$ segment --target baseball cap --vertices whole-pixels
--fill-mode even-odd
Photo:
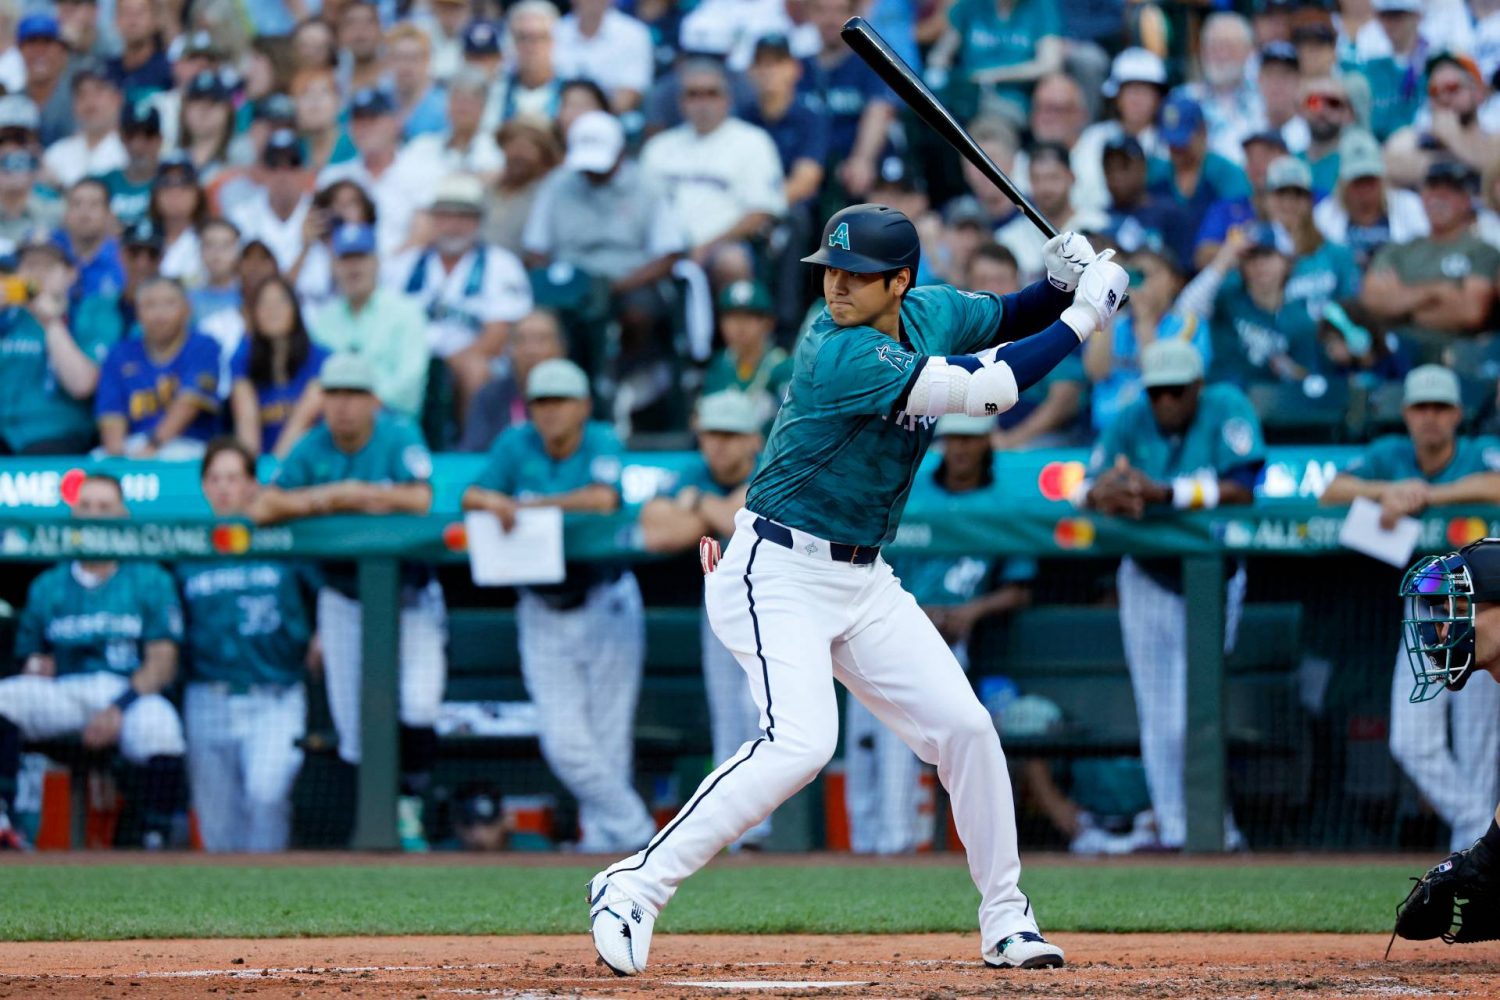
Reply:
[[[1158,124],[1162,140],[1170,147],[1181,148],[1188,146],[1204,124],[1203,112],[1198,102],[1185,93],[1178,91],[1169,96],[1160,111]]]
[[[589,380],[583,370],[571,360],[553,358],[540,362],[531,371],[526,380],[526,401],[548,398],[588,399],[590,395]]]
[[[374,228],[368,225],[356,223],[345,223],[334,230],[331,240],[331,247],[336,257],[343,257],[353,255],[368,255],[374,253],[376,245]]]
[[[221,53],[210,32],[203,29],[183,36],[180,52],[176,54],[175,58],[191,57],[200,57],[217,58]]]
[[[1462,401],[1458,376],[1450,369],[1439,364],[1425,364],[1415,368],[1407,374],[1404,381],[1402,403],[1403,407],[1431,403],[1453,406],[1462,406]]]
[[[296,115],[295,104],[289,95],[280,92],[267,95],[255,103],[253,115],[255,120],[290,126],[295,123]]]
[[[161,231],[148,216],[144,216],[125,229],[122,239],[123,246],[127,248],[144,246],[159,251],[163,248],[163,237]]]
[[[1254,223],[1243,228],[1247,238],[1249,251],[1264,251],[1283,252],[1283,247],[1273,226],[1265,223]]]
[[[1268,129],[1251,133],[1242,140],[1241,145],[1246,148],[1255,143],[1264,143],[1280,149],[1283,153],[1287,152],[1286,141],[1279,131]]]
[[[966,225],[987,226],[990,221],[988,214],[974,195],[963,195],[950,200],[944,211],[943,220],[945,225],[951,227]]]
[[[39,112],[34,102],[26,96],[17,94],[0,97],[0,129],[23,129],[34,133],[39,127]]]
[[[780,32],[771,32],[760,37],[754,47],[753,59],[758,59],[764,54],[773,55],[784,58],[790,57],[792,53],[790,38],[784,33]]]
[[[121,107],[119,129],[122,134],[134,134],[161,135],[161,121],[159,113],[155,107],[147,103],[139,103],[127,100]]]
[[[1268,43],[1260,51],[1260,61],[1262,66],[1273,64],[1286,64],[1296,69],[1299,65],[1297,53],[1294,44],[1282,41],[1273,41]]]
[[[1267,170],[1266,185],[1267,190],[1276,191],[1291,188],[1310,192],[1312,188],[1312,176],[1311,169],[1305,161],[1291,155],[1282,155],[1271,162]]]
[[[370,363],[361,355],[345,352],[340,352],[328,357],[321,368],[319,378],[322,388],[326,391],[352,391],[374,393],[375,373]]]
[[[1202,357],[1196,348],[1184,340],[1173,338],[1168,338],[1155,341],[1143,350],[1141,356],[1142,385],[1147,388],[1184,385],[1203,379],[1204,373]]]
[[[1167,76],[1164,62],[1158,55],[1142,47],[1131,47],[1123,50],[1113,60],[1110,74],[1101,89],[1104,96],[1112,98],[1117,96],[1122,85],[1134,82],[1143,82],[1165,87]]]
[[[490,22],[482,20],[470,21],[464,30],[462,40],[463,52],[464,56],[477,57],[495,56],[501,53],[500,34]]]
[[[13,150],[0,156],[0,173],[8,174],[29,172],[37,169],[39,164],[37,157],[28,150]]]
[[[1427,59],[1425,67],[1426,74],[1430,76],[1436,68],[1446,63],[1451,64],[1469,74],[1477,87],[1484,87],[1484,77],[1477,63],[1470,56],[1448,50],[1443,50],[1434,54]]]
[[[1384,177],[1384,165],[1380,145],[1371,134],[1360,129],[1347,129],[1340,138],[1338,150],[1339,160],[1339,178],[1342,183],[1366,177]]]
[[[484,190],[483,184],[478,178],[470,174],[457,173],[445,177],[438,183],[434,192],[434,198],[430,207],[432,211],[454,214],[467,214],[478,215],[483,213]]]
[[[226,100],[230,95],[221,75],[215,70],[203,70],[193,76],[186,87],[184,97],[189,100],[196,99],[204,99],[216,101]]]
[[[352,117],[370,117],[393,113],[394,105],[389,95],[383,90],[372,87],[364,87],[354,93],[350,101],[350,113]]]
[[[988,436],[997,426],[993,417],[973,416],[963,413],[949,413],[939,418],[935,426],[935,432],[938,437],[955,436]]]
[[[1372,0],[1372,8],[1376,13],[1399,12],[1421,13],[1424,0]]]
[[[92,57],[82,59],[75,65],[69,86],[75,90],[83,82],[92,80],[105,83],[118,89],[117,84],[107,65],[101,60]]]
[[[164,157],[159,161],[156,176],[159,181],[164,175],[171,173],[183,173],[190,182],[196,183],[198,176],[197,168],[190,156],[182,152],[176,152]]]
[[[754,405],[746,394],[734,389],[730,389],[703,396],[696,406],[696,427],[698,431],[740,434],[755,434],[761,431],[761,420]]]
[[[1139,141],[1132,136],[1122,133],[1111,138],[1104,144],[1103,155],[1118,154],[1132,159],[1145,160],[1146,156],[1145,152]]]
[[[53,14],[43,12],[28,15],[20,20],[17,26],[17,43],[22,44],[34,40],[47,40],[60,41],[60,28],[58,20]]]
[[[1472,168],[1462,162],[1450,160],[1439,160],[1430,164],[1423,181],[1424,185],[1435,185],[1442,184],[1457,187],[1472,192],[1477,188],[1478,176]]]
[[[284,166],[300,167],[305,162],[300,140],[297,134],[289,129],[278,129],[268,138],[261,157],[262,164],[267,167]]]
[[[733,282],[725,287],[718,297],[718,308],[721,313],[733,311],[747,312],[768,315],[773,314],[774,309],[770,293],[761,282],[746,279]]]
[[[591,111],[579,116],[568,129],[565,166],[576,171],[594,173],[606,173],[614,168],[625,146],[625,132],[618,118],[606,111]]]
[[[1294,46],[1306,44],[1335,45],[1337,36],[1332,26],[1325,22],[1313,22],[1294,27],[1292,34],[1292,42]]]

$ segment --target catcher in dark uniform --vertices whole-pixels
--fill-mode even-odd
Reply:
[[[1406,610],[1403,625],[1404,640],[1415,683],[1410,699],[1415,702],[1434,697],[1441,689],[1460,691],[1476,671],[1484,671],[1500,682],[1500,538],[1484,538],[1448,555],[1425,557],[1408,570],[1400,587]],[[1424,874],[1398,909],[1394,934],[1410,940],[1442,939],[1449,944],[1500,939],[1500,810],[1486,832],[1468,849],[1454,853]]]

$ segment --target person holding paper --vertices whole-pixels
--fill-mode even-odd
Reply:
[[[1408,434],[1386,436],[1372,443],[1341,472],[1320,497],[1324,505],[1344,505],[1362,497],[1381,504],[1381,526],[1389,531],[1400,518],[1419,514],[1435,505],[1500,503],[1500,439],[1458,436],[1463,414],[1458,376],[1442,365],[1430,364],[1411,370],[1404,383],[1403,416]],[[1405,685],[1411,676],[1404,644],[1396,657],[1391,701],[1390,746],[1394,758],[1450,828],[1453,851],[1467,846],[1487,828],[1500,786],[1500,685],[1478,685],[1461,698],[1442,695],[1420,702],[1409,701]]]
[[[623,565],[597,562],[568,562],[563,583],[521,588],[517,612],[522,675],[527,691],[538,710],[541,751],[549,766],[579,803],[580,852],[615,852],[640,848],[655,834],[655,824],[633,784],[633,727],[644,662],[644,614],[637,580]],[[462,496],[463,510],[492,512],[509,532],[521,508],[551,506],[578,513],[612,513],[620,507],[621,444],[608,424],[592,421],[589,377],[571,360],[551,359],[537,364],[526,381],[529,421],[509,427],[495,440],[483,470]]]

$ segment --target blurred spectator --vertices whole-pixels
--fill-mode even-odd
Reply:
[[[349,132],[340,121],[341,101],[334,72],[324,69],[301,70],[292,80],[289,91],[295,107],[295,127],[302,143],[302,151],[305,161],[313,171],[319,172],[328,167],[349,162],[359,157],[359,153]]]
[[[77,271],[77,277],[69,298],[75,306],[87,297],[98,295],[115,296],[125,287],[125,277],[119,244],[113,235],[115,224],[108,207],[108,189],[97,178],[84,178],[70,187],[65,197],[65,208],[61,227],[52,238],[69,258]]]
[[[1052,73],[1038,80],[1033,90],[1028,125],[1031,146],[1046,143],[1057,145],[1068,151],[1074,150],[1090,120],[1087,102],[1078,81],[1063,73]],[[1029,177],[1029,151],[1023,150],[1016,158],[1016,171],[1023,178]],[[1024,180],[1020,187],[1025,192],[1030,193],[1029,185]]]
[[[1075,230],[1082,231],[1098,228],[1105,223],[1104,219],[1082,219],[1074,210],[1069,198],[1075,183],[1067,148],[1053,142],[1039,142],[1030,149],[1028,159],[1030,197],[1039,210],[1061,231]],[[1012,251],[1020,267],[1023,286],[1043,277],[1042,248],[1048,238],[1028,219],[1019,214],[995,231],[994,240]],[[1039,106],[1046,99],[1038,95],[1034,107]]]
[[[109,351],[100,374],[94,407],[104,454],[181,460],[201,457],[205,443],[216,434],[219,417],[219,351],[215,341],[191,330],[189,305],[180,285],[168,278],[152,278],[136,292],[141,335],[122,340]]]
[[[792,12],[802,14],[808,5],[803,2],[788,3],[783,0],[702,0],[684,12],[676,2],[664,5],[680,19],[680,32],[672,47],[675,52],[720,56],[728,68],[736,73],[746,70],[753,60],[753,46],[760,39],[773,33],[789,37],[793,54],[800,59],[815,55],[822,45],[817,29],[800,17],[794,22]],[[658,24],[671,19],[673,13],[664,13],[654,19]],[[635,15],[648,23],[654,20],[638,8]],[[901,40],[887,36],[893,44],[899,45]]]
[[[49,145],[43,157],[44,167],[57,186],[67,188],[85,176],[97,176],[127,165],[128,155],[117,128],[121,119],[121,101],[119,92],[98,63],[83,63],[78,66],[71,77],[73,116],[77,124],[77,131]]]
[[[20,150],[36,153],[42,149],[38,139],[39,117],[36,106],[30,99],[22,94],[0,95],[0,152]]]
[[[510,7],[507,16],[508,44],[514,52],[514,66],[504,70],[491,91],[485,117],[485,128],[491,129],[508,122],[519,115],[550,120],[557,115],[562,79],[554,62],[555,40],[558,18],[557,8],[548,0],[521,0]]]
[[[471,20],[464,30],[462,43],[463,63],[465,68],[478,70],[492,86],[495,82],[503,62],[500,30],[496,24],[486,20]],[[493,126],[487,123],[485,131],[493,131]]]
[[[956,284],[961,283],[974,253],[981,245],[993,242],[993,223],[984,206],[973,195],[964,195],[950,200],[945,207],[938,233],[938,242],[930,254],[932,273],[937,279]],[[924,262],[919,268],[919,274],[929,265]],[[1015,256],[1007,250],[1012,262]]]
[[[756,281],[741,280],[726,286],[718,298],[719,327],[725,346],[710,362],[704,375],[703,392],[706,396],[730,390],[739,392],[754,410],[760,431],[768,434],[792,376],[792,361],[787,352],[774,344],[775,310],[769,291]]]
[[[56,14],[59,24],[59,36],[71,52],[85,58],[103,58],[109,55],[113,44],[101,27],[98,0],[60,0],[56,5]],[[12,94],[21,88],[11,88]]]
[[[808,213],[810,221],[811,206],[823,183],[825,165],[829,159],[829,117],[799,85],[805,70],[804,64],[793,55],[788,37],[779,34],[764,37],[756,43],[749,75],[757,99],[752,107],[744,109],[743,118],[747,123],[765,130],[776,145],[785,179],[785,198],[790,208]]]
[[[562,327],[556,314],[546,309],[536,309],[516,323],[509,338],[507,363],[502,373],[493,378],[474,396],[462,425],[462,436],[457,449],[469,452],[487,451],[500,433],[508,427],[526,421],[525,388],[529,373],[544,360],[567,357],[567,346]]]
[[[1265,448],[1259,420],[1249,400],[1233,385],[1204,384],[1202,356],[1187,343],[1169,338],[1152,344],[1142,352],[1142,379],[1148,395],[1127,407],[1106,430],[1091,456],[1088,476],[1076,494],[1084,506],[1102,513],[1139,519],[1152,514],[1252,504],[1254,484],[1264,464]],[[1184,765],[1186,727],[1187,625],[1180,560],[1130,557],[1122,559],[1117,578],[1121,626],[1139,723],[1142,761],[1147,772],[1159,849],[1180,850],[1186,837]],[[1232,649],[1245,593],[1245,570],[1241,560],[1226,581],[1225,649]],[[1231,816],[1225,814],[1224,845],[1231,850],[1242,842]]]
[[[405,295],[380,283],[374,231],[370,226],[345,223],[333,231],[331,245],[336,296],[312,315],[310,331],[314,340],[332,352],[348,352],[364,357],[374,371],[374,393],[388,409],[414,418],[421,415],[426,388],[429,356],[426,335],[426,319],[420,306]]]
[[[641,848],[655,832],[655,825],[633,785],[634,718],[644,661],[644,618],[637,580],[629,570],[612,563],[570,562],[563,583],[521,588],[517,611],[522,673],[527,692],[538,711],[539,737],[544,759],[579,803],[580,851],[622,852]],[[476,481],[462,494],[463,509],[493,512],[506,532],[513,528],[521,508],[552,505],[571,512],[612,513],[619,509],[620,444],[607,424],[591,422],[590,383],[582,370],[567,360],[547,360],[536,366],[526,381],[529,422],[506,429],[496,440]],[[610,636],[605,645],[558,644],[558,637],[583,633]],[[575,724],[580,717],[594,720],[586,727]]]
[[[1500,161],[1496,161],[1484,171],[1481,180],[1481,192],[1476,230],[1477,234],[1489,244],[1500,249]],[[3,212],[3,191],[0,191],[0,234],[4,233]]]
[[[1386,143],[1386,162],[1391,182],[1402,187],[1418,187],[1430,164],[1441,159],[1458,160],[1478,173],[1500,158],[1500,135],[1480,121],[1479,113],[1484,94],[1484,84],[1476,64],[1469,56],[1443,52],[1428,58],[1426,76],[1428,101],[1414,123],[1395,131]]]
[[[1198,104],[1185,94],[1178,92],[1170,95],[1163,106],[1159,125],[1161,138],[1168,150],[1168,159],[1151,160],[1148,165],[1148,182],[1153,193],[1163,195],[1175,201],[1190,219],[1202,219],[1209,208],[1217,201],[1250,198],[1251,191],[1247,176],[1241,167],[1210,148],[1203,114]]]
[[[1376,15],[1375,21],[1364,26],[1356,37],[1354,57],[1360,73],[1369,80],[1373,101],[1370,125],[1375,135],[1383,139],[1414,120],[1423,100],[1424,62],[1428,54],[1443,47],[1441,42],[1434,42],[1422,37],[1423,0],[1370,0]]]
[[[292,787],[304,760],[301,744],[307,723],[306,670],[321,663],[310,604],[315,584],[296,562],[271,559],[253,562],[229,555],[215,560],[185,560],[174,568],[183,601],[185,661],[189,669],[183,707],[188,739],[188,767],[194,812],[205,851],[268,852],[286,850],[290,836]],[[209,444],[200,469],[201,490],[216,518],[243,519],[258,491],[255,455],[233,440],[220,437]]]
[[[1248,22],[1240,14],[1220,11],[1210,15],[1204,20],[1199,39],[1199,52],[1203,80],[1184,85],[1180,91],[1199,105],[1207,128],[1209,148],[1232,163],[1239,158],[1243,139],[1260,127],[1265,118],[1265,106],[1250,67],[1252,57],[1255,53],[1253,36]]]
[[[113,343],[110,330],[97,326],[71,328],[67,319],[68,290],[75,276],[60,248],[48,243],[33,243],[21,247],[17,276],[35,290],[29,301],[6,301],[0,309],[0,382],[5,388],[0,394],[0,452],[14,455],[85,454],[95,441],[95,428],[90,403],[99,381],[100,367]]]
[[[1439,160],[1429,168],[1420,193],[1432,234],[1407,243],[1387,245],[1376,254],[1365,276],[1359,302],[1372,317],[1395,328],[1415,360],[1435,360],[1452,338],[1475,335],[1489,329],[1497,272],[1500,268],[1500,252],[1473,233],[1475,176],[1467,165]]]
[[[519,260],[508,251],[480,241],[484,188],[478,178],[456,173],[437,182],[430,211],[432,242],[425,247],[407,251],[384,264],[383,283],[412,297],[426,312],[426,344],[432,356],[446,361],[455,384],[458,415],[464,414],[471,399],[490,378],[491,364],[502,355],[511,324],[531,311],[532,297],[529,279]]]
[[[573,123],[581,116],[592,111],[610,112],[610,102],[604,91],[597,83],[587,79],[573,79],[565,82],[561,88],[558,113],[553,123],[557,134],[565,138]]]
[[[297,109],[293,100],[285,94],[272,93],[252,104],[248,128],[232,138],[228,155],[230,165],[218,171],[208,185],[210,195],[220,212],[230,212],[235,205],[253,195],[258,186],[255,175],[262,155],[271,135],[284,129],[295,129],[297,125]],[[352,152],[352,140],[348,145]]]
[[[175,154],[160,164],[151,190],[148,215],[162,235],[163,244],[161,272],[165,276],[179,279],[189,288],[199,286],[204,280],[200,233],[201,227],[209,220],[209,205],[191,160],[181,154]]]
[[[426,33],[411,23],[396,24],[387,34],[386,42],[396,114],[401,123],[401,138],[408,141],[420,135],[440,133],[446,129],[446,97],[441,87],[434,83],[430,69],[431,43]]]
[[[1144,48],[1131,47],[1115,57],[1110,74],[1103,87],[1103,95],[1109,99],[1109,116],[1086,127],[1071,148],[1071,162],[1076,181],[1072,196],[1073,205],[1082,211],[1104,211],[1109,208],[1110,198],[1103,171],[1104,150],[1111,142],[1127,136],[1135,139],[1147,156],[1166,156],[1155,129],[1159,108],[1166,91],[1166,70],[1161,58]]]
[[[1019,266],[1013,253],[1003,246],[993,242],[981,243],[969,257],[963,279],[955,283],[964,289],[987,292],[1000,296],[1011,294],[1020,290]]]
[[[319,17],[307,17],[300,21],[291,33],[290,44],[291,71],[292,75],[305,70],[330,70],[339,68],[341,55],[333,21],[334,15],[330,11],[330,20]]]
[[[1298,286],[1291,277],[1299,261],[1269,226],[1253,225],[1234,231],[1204,273],[1224,280],[1215,300],[1211,318],[1213,341],[1210,380],[1231,382],[1242,387],[1256,382],[1299,381],[1322,368],[1317,325],[1322,313],[1312,317],[1304,304],[1291,298]]]
[[[257,286],[264,281],[281,274],[273,253],[262,240],[255,239],[241,243],[238,268],[242,293]]]
[[[499,851],[507,849],[512,831],[499,791],[492,785],[472,785],[455,795],[453,824],[455,833],[462,849],[470,851]]]
[[[376,231],[381,255],[393,254],[411,246],[415,217],[429,202],[433,180],[441,169],[440,162],[428,149],[401,147],[400,126],[389,96],[382,90],[366,89],[355,93],[350,101],[353,139],[360,155],[358,167],[350,175],[367,187],[377,209]]]
[[[281,276],[265,282],[251,292],[246,311],[248,329],[230,364],[232,387],[230,399],[235,438],[253,455],[270,454],[283,460],[299,440],[321,417],[322,395],[318,377],[329,351],[311,341],[291,284]]]
[[[1015,129],[999,117],[986,117],[971,122],[969,128],[971,135],[980,147],[1002,171],[1014,179],[1018,173],[1016,168],[1019,144]],[[962,175],[969,192],[982,208],[986,223],[996,228],[1018,212],[1008,197],[965,158],[962,167]]]
[[[128,227],[148,213],[153,184],[157,177],[162,146],[161,123],[156,110],[145,105],[130,104],[121,108],[119,134],[127,158],[122,166],[105,172],[88,171],[99,175],[110,193],[110,212],[121,226]]]
[[[1271,162],[1267,172],[1268,213],[1278,230],[1278,240],[1288,238],[1294,263],[1287,283],[1285,306],[1299,313],[1296,323],[1308,322],[1315,327],[1328,303],[1353,299],[1358,293],[1361,272],[1348,248],[1325,239],[1314,223],[1310,168],[1301,160],[1288,155]]]
[[[331,234],[339,225],[350,223],[374,227],[377,214],[374,202],[363,186],[350,178],[339,178],[320,186],[304,221],[302,252],[298,261],[285,273],[294,281],[303,307],[311,312],[328,301],[335,295],[332,266],[333,256],[330,247]]]
[[[293,267],[303,249],[305,220],[313,199],[306,193],[307,179],[301,145],[295,133],[284,129],[273,134],[268,141],[261,159],[261,185],[255,195],[239,203],[226,213],[239,231],[243,241],[259,240],[272,250],[280,269],[286,271]]]
[[[1197,267],[1206,266],[1217,254],[1231,229],[1251,223],[1270,221],[1270,192],[1268,188],[1268,172],[1272,163],[1288,154],[1287,147],[1279,132],[1263,131],[1248,136],[1243,143],[1245,170],[1252,192],[1248,197],[1222,199],[1213,203],[1198,226],[1191,261]]]
[[[431,77],[444,86],[462,66],[464,30],[469,23],[472,4],[465,0],[428,0],[425,11],[419,10],[413,12],[413,23],[422,29],[429,39],[431,47],[430,68]]]
[[[39,162],[35,154],[26,149],[13,148],[0,152],[0,253],[9,253],[31,234],[51,232],[61,220],[62,202],[54,198],[44,197],[37,189]]]
[[[1298,26],[1291,34],[1291,41],[1295,49],[1299,70],[1303,77],[1314,77],[1332,75],[1339,67],[1338,37],[1331,24],[1320,21],[1312,21]],[[1354,9],[1352,5],[1345,3],[1343,16],[1347,22]]]
[[[338,65],[340,92],[347,95],[366,89],[381,87],[384,83],[383,35],[378,6],[375,0],[347,0],[339,11],[337,23]]]
[[[1351,130],[1341,139],[1339,186],[1333,195],[1318,202],[1314,209],[1313,218],[1323,236],[1331,242],[1343,244],[1349,248],[1362,272],[1368,268],[1376,253],[1389,243],[1407,243],[1429,234],[1429,225],[1420,197],[1412,191],[1389,185],[1385,180],[1385,169],[1379,145],[1369,134],[1360,130]]]
[[[1351,77],[1333,76],[1305,79],[1302,88],[1303,108],[1309,131],[1309,141],[1305,156],[1313,170],[1313,189],[1316,197],[1321,198],[1333,191],[1338,181],[1340,158],[1339,150],[1342,136],[1357,127],[1357,116],[1348,85]]]
[[[17,0],[5,0],[0,6],[0,86],[5,94],[14,94],[22,90],[25,84],[25,64],[16,45],[16,30],[20,17],[20,5]]]
[[[174,88],[171,63],[163,47],[163,26],[159,24],[153,0],[115,0],[115,23],[122,45],[120,54],[108,62],[109,76],[132,104],[141,102],[159,91],[168,91]]]
[[[418,137],[409,143],[415,152],[439,162],[448,174],[463,173],[476,175],[488,186],[497,181],[504,163],[504,158],[493,132],[480,127],[489,83],[481,71],[473,68],[465,68],[454,74],[447,83],[446,119],[443,130]]]
[[[1107,229],[1122,249],[1132,250],[1152,240],[1168,242],[1177,261],[1192,260],[1194,226],[1186,208],[1168,193],[1152,189],[1147,185],[1151,162],[1137,139],[1122,135],[1106,143],[1103,155],[1104,176],[1110,198],[1107,220]]]
[[[42,145],[48,146],[73,134],[75,127],[72,106],[71,69],[68,48],[61,38],[57,19],[48,13],[34,13],[23,17],[17,28],[18,47],[26,66],[25,95],[31,99],[39,110],[40,120],[38,134]]]
[[[651,138],[641,152],[641,170],[667,193],[676,221],[687,235],[691,256],[719,285],[751,275],[754,262],[747,241],[760,236],[786,207],[780,161],[775,145],[764,131],[731,116],[727,82],[723,68],[709,60],[694,60],[681,69],[684,124]]]
[[[523,118],[511,120],[501,127],[496,136],[504,157],[504,165],[495,187],[488,196],[484,235],[485,241],[516,253],[523,251],[523,232],[544,180],[563,160],[563,148],[554,131],[544,120]]]
[[[592,80],[604,89],[610,98],[611,111],[622,113],[638,108],[654,77],[654,61],[650,33],[641,22],[617,9],[610,0],[574,0],[571,11],[554,28],[557,74],[564,79],[581,78]]]
[[[966,84],[979,87],[979,112],[999,115],[1016,125],[1027,120],[1031,85],[1044,75],[1062,70],[1064,56],[1061,17],[1056,4],[1042,0],[957,0],[947,11],[951,26],[928,54],[928,67],[945,73],[951,69]]]
[[[872,69],[844,43],[840,34],[843,24],[857,12],[854,0],[809,0],[809,12],[823,44],[820,52],[806,60],[800,87],[817,98],[829,124],[827,169],[851,200],[864,200],[877,176],[879,161],[888,144],[888,135],[895,118],[894,98]],[[683,105],[684,115],[691,118],[687,103]],[[684,73],[684,88],[689,86]]]
[[[1300,155],[1307,149],[1310,138],[1307,122],[1302,116],[1301,87],[1298,51],[1288,43],[1276,42],[1265,46],[1261,51],[1257,84],[1259,96],[1263,107],[1262,131],[1269,131],[1279,136],[1287,150]],[[1249,135],[1242,138],[1242,142],[1249,142]]]
[[[239,269],[240,259],[239,235],[232,223],[222,219],[212,218],[205,222],[199,232],[202,268],[201,282],[188,291],[194,327],[217,341],[221,349],[221,360],[232,359],[243,335],[244,327]]]
[[[227,164],[229,148],[235,132],[235,111],[230,90],[225,86],[219,72],[205,70],[194,76],[184,90],[176,143],[206,183]]]
[[[105,751],[118,745],[122,757],[139,770],[143,834],[141,846],[157,849],[167,846],[182,787],[185,741],[178,711],[162,694],[176,679],[182,615],[172,580],[159,564],[143,561],[74,561],[55,564],[32,581],[15,632],[14,655],[22,670],[0,683],[0,788],[0,833],[10,832],[5,810],[15,793],[21,741],[76,737],[87,751]],[[71,514],[80,519],[122,519],[128,516],[119,480],[96,473],[83,478]]]

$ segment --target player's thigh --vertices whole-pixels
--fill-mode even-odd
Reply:
[[[567,716],[575,720],[584,717],[587,702],[586,679],[578,646],[583,633],[581,608],[568,611],[552,609],[532,595],[522,595],[517,607],[518,640],[522,678],[529,697],[536,705],[544,726],[554,717]]]
[[[306,706],[305,688],[299,683],[281,691],[256,693],[254,724],[248,737],[240,744],[245,794],[250,803],[280,801],[288,796],[303,761],[303,753],[298,744],[305,732]]]
[[[1409,700],[1413,676],[1404,645],[1398,649],[1393,673],[1389,730],[1389,742],[1393,756],[1399,761],[1404,762],[1426,756],[1446,754],[1448,743],[1447,715],[1451,697],[1449,692],[1441,692],[1432,700],[1414,703]]]
[[[0,714],[10,719],[27,739],[48,739],[80,732],[96,713],[108,705],[124,691],[129,682],[124,676],[104,672],[68,675],[60,678],[23,675],[0,680]]]
[[[187,750],[181,719],[175,706],[161,694],[140,696],[125,712],[122,719],[119,744],[122,755],[132,763],[141,764],[156,756],[182,756]]]
[[[400,711],[402,722],[408,725],[429,726],[435,722],[440,707],[446,679],[446,611],[439,592],[429,588],[414,605],[403,609],[401,615]]]

